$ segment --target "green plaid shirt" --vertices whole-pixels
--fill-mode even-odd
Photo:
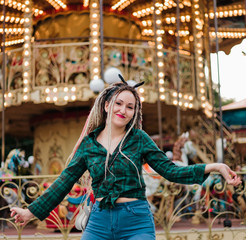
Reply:
[[[49,214],[64,198],[86,170],[89,170],[92,180],[92,187],[98,198],[102,197],[103,199],[100,203],[100,207],[106,209],[115,206],[116,199],[120,197],[137,198],[142,200],[146,199],[145,192],[145,184],[142,175],[142,165],[145,161],[157,172],[166,179],[173,182],[184,184],[193,184],[195,183],[202,184],[208,175],[204,175],[205,164],[198,164],[185,167],[177,166],[167,158],[163,151],[160,150],[149,136],[142,130],[136,129],[132,129],[123,146],[122,151],[131,161],[130,161],[121,154],[118,155],[108,171],[105,180],[105,162],[107,151],[101,144],[95,140],[103,127],[99,127],[84,138],[73,158],[68,166],[48,189],[28,207],[33,214],[41,220],[45,219]],[[113,160],[118,151],[118,146],[110,157],[109,162]]]

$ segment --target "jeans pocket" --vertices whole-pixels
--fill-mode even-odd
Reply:
[[[132,213],[135,215],[140,216],[150,216],[151,214],[149,207],[150,206],[144,205],[140,205],[138,206],[133,206],[130,208]]]

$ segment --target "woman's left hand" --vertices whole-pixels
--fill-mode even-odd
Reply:
[[[239,176],[237,176],[236,172],[232,171],[226,164],[219,164],[222,166],[219,166],[219,171],[224,178],[228,184],[235,186],[239,185],[241,182],[242,184],[242,182]]]
[[[211,164],[207,164],[205,169],[205,173],[209,173],[213,171],[217,171],[221,173],[221,174],[224,178],[228,184],[235,186],[239,185],[242,181],[241,181],[240,177],[237,176],[236,172],[232,171],[229,166],[225,165],[227,164],[219,163],[213,163]]]

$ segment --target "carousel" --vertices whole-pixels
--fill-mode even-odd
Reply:
[[[179,136],[183,133],[192,130],[194,134],[194,143],[198,156],[195,162],[216,162],[216,139],[220,137],[221,122],[214,116],[213,101],[213,83],[211,77],[210,53],[219,50],[229,53],[232,46],[241,42],[245,35],[245,4],[244,0],[236,1],[220,0],[216,1],[202,0],[183,0],[177,1],[169,0],[155,1],[131,0],[107,0],[103,1],[95,0],[72,1],[62,0],[1,0],[1,52],[0,59],[2,68],[0,72],[1,83],[2,139],[2,163],[8,154],[4,139],[9,136],[20,141],[27,138],[32,140],[34,160],[41,174],[58,174],[63,168],[66,160],[79,136],[86,118],[96,96],[106,86],[118,80],[118,73],[122,74],[129,84],[145,81],[139,92],[143,106],[143,127],[165,151],[170,150]],[[233,137],[229,130],[222,126],[228,149],[225,157],[228,162],[236,161],[237,157],[230,147],[233,142]]]
[[[0,178],[0,228],[6,231],[0,234],[0,238],[11,239],[14,230],[21,240],[34,229],[43,227],[45,231],[43,235],[35,231],[34,239],[57,239],[57,235],[51,236],[48,228],[60,230],[63,239],[71,239],[69,235],[73,228],[78,208],[86,192],[83,183],[87,181],[88,176],[84,173],[80,183],[76,183],[71,191],[44,222],[34,220],[24,228],[16,225],[10,215],[9,209],[16,205],[26,207],[44,191],[64,168],[66,161],[79,137],[88,114],[98,93],[110,84],[119,81],[118,74],[122,74],[130,86],[144,80],[145,84],[138,89],[143,107],[143,128],[176,164],[210,163],[218,161],[226,162],[233,168],[243,160],[236,151],[235,137],[229,128],[222,122],[221,109],[214,109],[214,92],[216,87],[220,96],[220,81],[214,84],[212,80],[210,54],[221,50],[229,54],[232,46],[240,43],[246,37],[245,0],[152,0],[29,0],[0,0],[1,18],[0,87],[1,129],[2,139]],[[246,204],[242,195],[227,186],[218,175],[212,175],[204,185],[187,187],[172,183],[155,175],[145,166],[150,176],[146,176],[147,193],[157,228],[157,239],[204,239],[234,239],[239,239],[245,228],[246,220]],[[237,230],[229,231],[212,229],[224,218],[229,216]],[[191,231],[170,233],[180,221],[182,230],[190,227]],[[195,229],[198,224],[208,230]],[[186,161],[180,163],[180,159],[185,154]],[[223,225],[229,227],[227,220]]]

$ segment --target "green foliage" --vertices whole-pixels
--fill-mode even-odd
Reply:
[[[217,89],[213,89],[214,105],[215,108],[219,108],[219,94]],[[222,106],[235,102],[235,99],[230,98],[230,99],[225,98],[221,98],[221,104]]]

